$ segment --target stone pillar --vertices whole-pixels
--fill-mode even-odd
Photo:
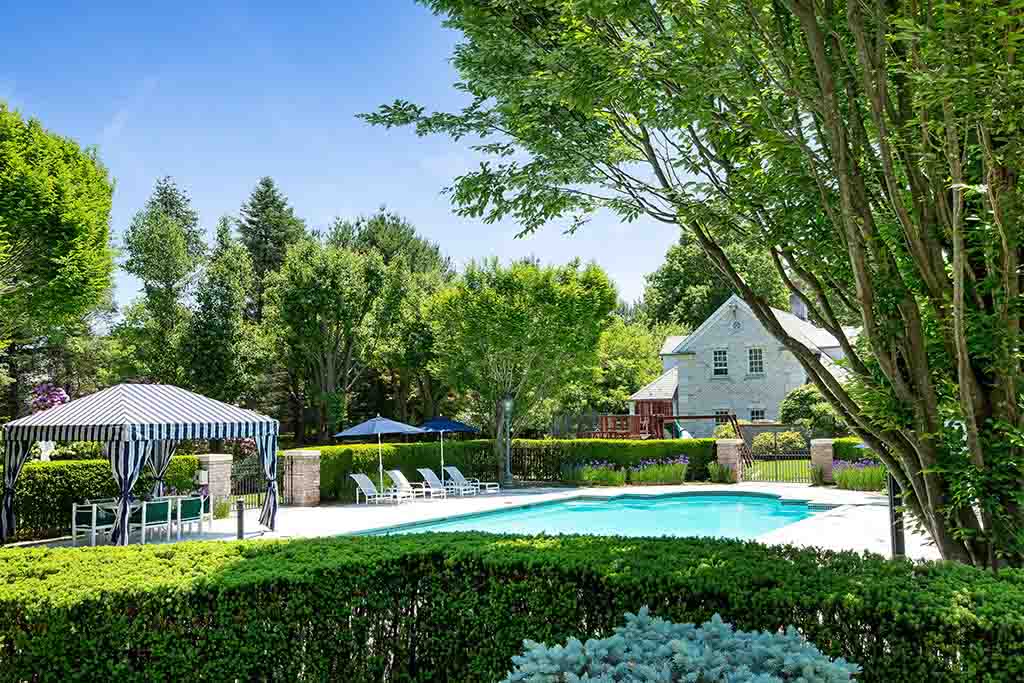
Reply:
[[[742,481],[743,470],[742,455],[741,448],[745,442],[741,439],[718,439],[716,442],[717,460],[719,464],[728,467],[733,470],[736,475],[736,482]]]
[[[214,505],[219,501],[229,499],[231,492],[231,468],[233,458],[231,454],[202,454],[196,456],[199,462],[200,469],[207,471],[208,481],[208,488],[211,501]]]
[[[282,453],[278,462],[279,469],[284,467],[283,488],[283,497],[289,506],[317,506],[320,502],[320,450],[290,450]]]
[[[810,450],[812,466],[820,467],[822,471],[823,477],[825,483],[833,483],[833,474],[832,476],[834,454],[833,447],[834,439],[812,439],[810,443]]]

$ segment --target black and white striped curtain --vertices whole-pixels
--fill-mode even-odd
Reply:
[[[13,535],[16,528],[16,523],[14,511],[14,502],[15,484],[25,464],[29,458],[31,448],[33,441],[27,440],[12,439],[9,434],[5,446],[2,505],[2,512],[0,512],[0,542],[4,542]]]
[[[260,523],[272,530],[275,530],[276,516],[278,507],[276,474],[277,468],[277,459],[278,437],[277,432],[256,437],[256,442],[260,464],[267,481],[267,492],[260,516]]]
[[[179,441],[174,440],[152,441],[152,449],[149,458],[149,466],[155,477],[155,483],[152,492],[152,497],[157,498],[165,495],[165,476],[171,459],[179,444]]]
[[[151,448],[152,442],[144,441],[121,441],[108,444],[108,453],[115,481],[118,487],[114,524],[111,538],[113,545],[128,545],[129,523],[132,498],[131,491],[140,476]]]

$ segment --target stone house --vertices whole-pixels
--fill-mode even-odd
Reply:
[[[716,422],[722,422],[731,413],[741,420],[774,421],[778,419],[779,405],[789,391],[806,383],[806,375],[796,358],[763,327],[746,304],[734,294],[692,333],[685,336],[671,336],[666,339],[660,354],[665,373],[630,396],[630,415],[714,415],[717,419],[677,421],[676,430],[684,429],[697,438],[711,436]],[[845,371],[838,362],[845,356],[834,336],[810,322],[801,301],[794,296],[791,301],[792,311],[772,310],[788,333],[820,357],[838,378],[845,378]],[[851,329],[846,332],[851,339],[856,336],[856,330]]]

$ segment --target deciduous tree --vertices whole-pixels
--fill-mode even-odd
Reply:
[[[580,223],[595,209],[612,209],[628,220],[641,215],[678,225],[693,237],[765,326],[798,361],[841,418],[878,453],[905,492],[905,504],[946,558],[982,565],[1024,564],[1024,482],[1019,465],[1024,447],[1021,402],[1021,153],[1018,137],[1024,118],[1024,73],[1015,57],[1024,34],[1024,16],[1012,0],[909,1],[721,0],[687,3],[608,0],[603,2],[434,0],[427,3],[465,36],[453,60],[472,103],[461,112],[432,115],[401,100],[367,118],[383,125],[415,124],[419,132],[485,137],[478,149],[497,159],[455,180],[451,195],[460,212],[493,221],[512,216],[528,231],[566,214]],[[789,334],[720,245],[722,234],[768,252],[786,288],[804,300],[812,316],[841,343],[852,380],[844,386],[813,351]],[[856,344],[841,324],[850,315],[858,316],[863,332]]]
[[[459,391],[470,392],[495,441],[496,462],[505,462],[505,438],[502,432],[506,416],[503,405],[504,398],[513,399],[512,426],[524,424],[544,399],[557,398],[564,388],[590,375],[597,362],[598,341],[616,304],[616,291],[604,272],[596,265],[541,266],[531,261],[518,261],[505,268],[494,259],[481,263],[470,263],[457,282],[439,291],[430,302],[429,317],[435,345],[434,372]]]

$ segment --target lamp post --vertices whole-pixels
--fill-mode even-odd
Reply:
[[[514,403],[511,395],[507,395],[503,401],[506,435],[506,455],[504,476],[506,483],[512,481],[511,464],[511,438],[510,434],[511,414]]]

